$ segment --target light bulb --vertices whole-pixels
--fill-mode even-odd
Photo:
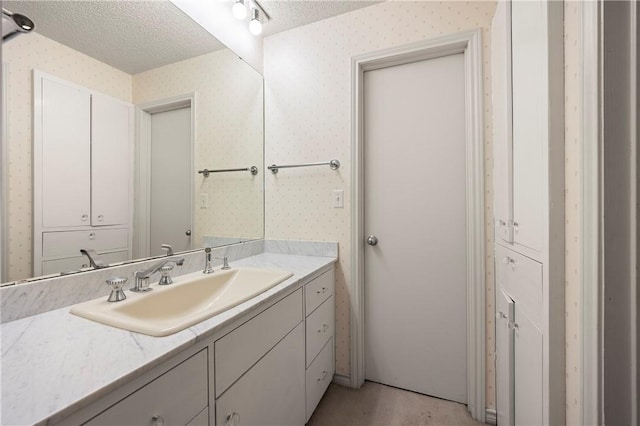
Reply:
[[[240,20],[246,18],[247,14],[247,9],[244,3],[244,0],[237,0],[233,6],[232,8],[232,12],[235,17]]]
[[[262,24],[259,20],[259,13],[257,9],[253,9],[252,12],[252,18],[249,24],[249,29],[252,34],[256,35],[256,36],[261,34],[262,30]]]

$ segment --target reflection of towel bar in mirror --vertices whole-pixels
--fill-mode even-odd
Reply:
[[[340,162],[334,159],[326,162],[308,163],[304,164],[290,165],[274,165],[268,166],[268,169],[274,174],[278,173],[278,170],[282,168],[290,168],[305,167],[314,166],[329,165],[332,170],[337,170],[340,166]]]
[[[206,179],[207,176],[208,178],[210,173],[232,172],[244,171],[248,171],[253,175],[257,175],[258,171],[258,169],[256,166],[252,166],[247,168],[224,169],[211,170],[207,169],[199,170],[198,172],[199,174],[203,174]]]

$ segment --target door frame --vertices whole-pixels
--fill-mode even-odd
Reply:
[[[364,191],[363,88],[364,72],[463,52],[465,64],[466,179],[467,268],[467,391],[468,409],[476,420],[485,421],[486,342],[485,261],[485,215],[483,107],[482,67],[482,53],[481,30],[475,29],[394,48],[386,49],[351,57],[351,111],[352,115],[351,144],[351,189],[354,201],[351,217],[352,269],[350,292],[350,357],[351,367],[350,386],[358,389],[365,381],[364,279]]]
[[[630,424],[637,424],[640,414],[633,402],[638,400],[640,391],[638,372],[640,368],[640,345],[637,338],[640,321],[637,311],[640,300],[636,283],[638,279],[638,220],[637,201],[640,191],[638,187],[638,140],[640,136],[636,121],[638,114],[638,78],[640,62],[637,55],[640,12],[636,2],[629,3],[629,28],[611,32],[605,22],[606,8],[616,4],[598,0],[582,3],[581,29],[582,49],[581,77],[582,81],[581,124],[582,151],[581,156],[581,230],[582,246],[580,271],[582,280],[580,349],[581,375],[581,425],[603,424],[607,423],[605,394],[606,372],[605,354],[619,354],[620,350],[605,341],[605,307],[607,286],[605,272],[625,268],[629,271],[628,283],[624,279],[614,280],[622,298],[628,298],[630,314],[626,326],[620,333],[628,333],[630,344]],[[605,161],[605,151],[622,145],[621,141],[627,141],[626,151],[636,163],[630,162],[628,176],[622,177],[608,173],[613,166]],[[616,221],[607,212],[605,193],[628,190],[630,222]],[[606,61],[605,38],[609,45],[624,46],[628,43],[629,50],[624,54],[630,66],[613,69],[604,67]],[[630,99],[619,99],[615,109],[605,102],[605,92],[630,94]],[[636,235],[636,239],[626,246],[616,235]],[[628,126],[618,126],[616,119],[626,114],[629,118]],[[629,86],[620,75],[620,69],[630,74]]]
[[[9,97],[8,93],[9,87],[9,64],[3,61],[2,66],[2,93],[1,102],[2,108],[1,119],[2,131],[0,143],[0,283],[4,283],[8,278],[8,259],[9,255],[8,250],[8,193],[8,167],[9,163],[8,158],[9,149],[8,130],[8,105]]]
[[[136,146],[135,153],[137,168],[135,175],[135,188],[136,198],[134,212],[134,239],[133,243],[134,259],[150,257],[150,245],[151,165],[151,115],[172,110],[189,107],[191,108],[191,134],[190,173],[192,177],[192,183],[190,188],[191,210],[191,222],[192,236],[195,217],[195,180],[194,176],[195,170],[195,159],[196,107],[196,91],[185,94],[141,104],[135,106],[136,120]]]

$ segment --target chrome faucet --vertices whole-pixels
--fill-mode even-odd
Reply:
[[[152,290],[150,287],[150,276],[161,270],[163,276],[159,283],[161,285],[171,284],[172,281],[168,275],[172,268],[166,268],[168,263],[175,263],[175,265],[180,266],[184,264],[184,258],[174,260],[176,259],[171,259],[163,260],[145,270],[135,272],[135,284],[131,291],[138,292],[144,292]]]
[[[82,255],[84,255],[88,257],[90,264],[94,269],[98,269],[107,267],[108,266],[103,260],[99,259],[99,256],[94,250],[90,249],[81,249],[80,251]]]
[[[231,269],[228,262],[228,258],[229,257],[225,256],[221,258],[216,257],[217,260],[221,260],[223,261],[223,265],[221,268],[221,270],[227,270]]]

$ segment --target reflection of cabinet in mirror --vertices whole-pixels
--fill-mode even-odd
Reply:
[[[60,272],[83,267],[89,263],[80,253],[80,249],[92,249],[101,254],[108,253],[108,262],[122,261],[131,258],[131,229],[133,124],[133,105],[34,70],[34,148],[33,152],[34,170],[34,275]]]

